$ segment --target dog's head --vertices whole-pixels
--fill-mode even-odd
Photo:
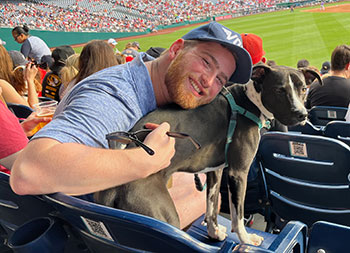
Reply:
[[[257,92],[260,93],[262,103],[267,110],[274,115],[275,118],[285,125],[294,125],[305,122],[307,117],[307,111],[304,105],[307,92],[307,87],[316,77],[322,85],[322,80],[318,73],[311,69],[306,68],[300,69],[296,69],[284,66],[270,66],[263,64],[259,64],[254,66],[251,79],[254,81],[254,87]]]

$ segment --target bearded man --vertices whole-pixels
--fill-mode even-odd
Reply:
[[[165,134],[170,128],[168,123],[164,122],[153,130],[143,142],[155,151],[154,155],[150,156],[140,148],[117,150],[108,149],[106,134],[117,131],[128,131],[143,116],[160,106],[170,103],[176,103],[186,110],[211,102],[227,82],[246,83],[251,76],[252,66],[250,55],[242,46],[241,35],[213,21],[193,30],[174,42],[159,58],[155,59],[144,53],[129,63],[108,68],[98,72],[79,82],[60,103],[52,121],[35,135],[13,165],[10,183],[13,190],[18,194],[45,194],[57,192],[74,195],[83,195],[106,189],[145,177],[169,166],[171,159],[175,152],[175,140]],[[185,227],[205,211],[205,192],[197,192],[193,183],[193,175],[182,173],[174,176],[172,188],[169,189],[180,217],[181,228]]]

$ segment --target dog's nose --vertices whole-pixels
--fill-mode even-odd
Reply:
[[[304,121],[307,117],[308,115],[306,110],[295,110],[294,113],[296,117],[299,121]]]

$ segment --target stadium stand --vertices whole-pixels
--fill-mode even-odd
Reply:
[[[24,24],[28,24],[30,29],[61,31],[82,31],[87,32],[91,31],[104,32],[140,32],[150,29],[151,31],[161,25],[164,26],[189,21],[193,21],[205,19],[209,17],[231,14],[237,16],[275,10],[276,4],[282,1],[264,0],[236,1],[192,0],[167,1],[161,0],[145,0],[141,1],[129,0],[64,0],[60,1],[46,0],[40,0],[22,1],[18,0],[10,1],[5,0],[0,2],[0,27],[13,27]]]

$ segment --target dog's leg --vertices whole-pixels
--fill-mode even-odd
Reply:
[[[219,198],[220,186],[223,169],[220,169],[215,171],[207,173],[207,207],[206,211],[205,220],[207,224],[207,228],[208,234],[210,238],[216,239],[221,241],[225,239],[227,235],[226,232],[226,227],[223,226],[217,223],[217,217],[219,210],[218,206],[219,202]]]
[[[256,245],[260,245],[263,241],[263,237],[261,237],[255,234],[248,234],[245,228],[244,223],[244,203],[246,188],[247,177],[247,173],[242,173],[242,171],[238,171],[234,169],[229,170],[229,176],[228,185],[230,213],[231,217],[232,227],[232,232],[236,232],[239,238],[241,243],[244,243]]]

